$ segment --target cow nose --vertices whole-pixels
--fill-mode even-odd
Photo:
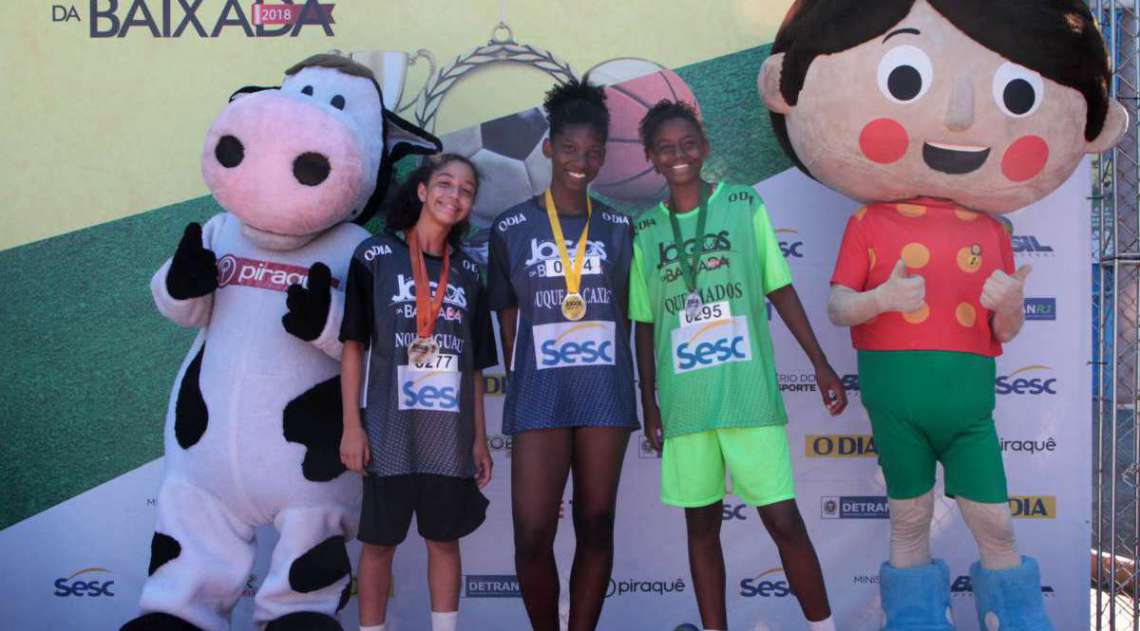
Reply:
[[[317,186],[327,178],[331,169],[327,158],[320,154],[311,152],[300,154],[293,162],[293,174],[298,182],[307,186]]]
[[[233,168],[239,165],[242,161],[244,157],[244,148],[242,144],[235,136],[229,135],[225,135],[220,138],[215,148],[215,155],[219,163],[226,168]]]

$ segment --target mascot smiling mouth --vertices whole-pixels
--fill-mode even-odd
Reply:
[[[976,170],[982,166],[988,158],[991,149],[986,147],[944,144],[927,142],[923,146],[923,158],[926,164],[934,170],[953,175],[967,174]]]

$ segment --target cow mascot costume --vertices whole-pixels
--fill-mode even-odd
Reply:
[[[359,513],[361,479],[347,472],[338,459],[342,420],[339,378],[340,331],[345,273],[355,246],[369,235],[360,224],[376,211],[394,161],[404,154],[438,152],[439,141],[384,109],[383,92],[368,68],[336,55],[315,55],[289,69],[281,88],[240,90],[209,128],[202,156],[203,179],[224,211],[203,225],[189,224],[173,256],[155,275],[150,285],[159,311],[178,325],[201,329],[180,369],[171,397],[165,425],[165,466],[147,581],[141,597],[142,615],[123,626],[124,631],[223,630],[250,574],[255,556],[254,531],[259,525],[272,524],[280,534],[268,574],[255,595],[255,623],[269,631],[341,631],[334,614],[347,600],[351,571],[345,545],[354,536]]]
[[[862,399],[870,418],[891,507],[890,561],[881,566],[880,587],[887,630],[952,630],[948,568],[930,550],[935,463],[943,465],[946,495],[954,497],[981,553],[970,572],[980,628],[990,631],[1041,631],[1053,628],[1045,613],[1037,562],[1015,550],[1003,464],[993,421],[995,358],[1023,324],[1023,287],[1030,268],[1014,269],[1010,235],[1000,217],[1047,196],[1069,178],[1084,156],[1108,150],[1129,125],[1126,111],[1108,96],[1110,70],[1103,41],[1084,2],[1074,0],[798,0],[791,9],[760,72],[758,86],[779,140],[796,165],[818,181],[866,204],[848,220],[832,280],[829,315],[834,324],[850,327],[858,358]]]

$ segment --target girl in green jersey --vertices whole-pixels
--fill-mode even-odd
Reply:
[[[813,631],[834,630],[820,565],[796,504],[786,429],[787,417],[778,388],[767,321],[766,296],[811,360],[825,408],[834,416],[846,407],[845,391],[818,344],[794,288],[762,201],[751,187],[703,182],[699,176],[710,147],[694,110],[685,103],[662,101],[648,111],[640,126],[647,158],[668,183],[669,200],[644,214],[637,223],[630,287],[630,317],[636,321],[637,358],[647,440],[662,453],[662,502],[685,508],[690,567],[703,626],[707,629],[727,629],[724,559],[720,543],[725,469],[732,474],[734,494],[758,508],[760,518],[778,548],[784,571]]]

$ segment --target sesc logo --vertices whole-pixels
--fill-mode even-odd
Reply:
[[[747,520],[749,515],[748,504],[732,504],[724,503],[722,506],[722,521],[743,520]]]
[[[701,323],[675,329],[671,332],[674,370],[676,374],[707,368],[726,363],[747,361],[751,361],[751,345],[746,316],[736,316],[730,319]]]
[[[113,597],[116,595],[111,590],[115,583],[112,576],[83,576],[87,575],[110,575],[110,570],[98,567],[91,567],[82,569],[65,578],[59,578],[54,581],[54,595],[61,598],[70,597]]]
[[[615,326],[614,322],[594,321],[564,322],[533,326],[533,331],[536,362],[538,370],[583,366],[615,365],[614,343],[615,335]]]
[[[877,452],[872,435],[860,434],[856,435],[805,435],[805,456],[811,458],[866,458],[877,457]]]
[[[1024,315],[1026,321],[1052,321],[1056,320],[1057,311],[1055,298],[1024,298]]]
[[[764,571],[756,577],[743,579],[740,583],[740,595],[744,597],[781,598],[789,596],[791,592],[790,586],[783,576],[784,572],[781,566]]]
[[[398,365],[397,370],[399,386],[398,410],[420,410],[459,413],[460,373],[456,370],[421,370],[405,365]]]
[[[798,240],[793,236],[785,239],[782,235],[798,235],[798,231],[791,228],[781,228],[774,231],[778,236],[779,240],[779,246],[782,254],[786,259],[796,258],[800,259],[804,258],[803,249],[804,243],[802,240]]]
[[[1043,375],[1038,373],[1053,370],[1047,365],[1029,365],[1015,371],[1008,375],[998,376],[995,381],[995,393],[999,395],[1030,395],[1034,396],[1047,395],[1056,395],[1057,379],[1047,373]]]
[[[952,582],[951,589],[951,596],[958,597],[973,593],[971,580],[968,575],[960,575]],[[1051,597],[1055,594],[1054,586],[1042,584],[1041,589],[1043,596],[1047,597]]]
[[[1013,518],[1028,519],[1056,519],[1057,513],[1056,496],[1011,496],[1008,501]]]
[[[889,504],[886,496],[826,496],[821,498],[821,518],[826,519],[889,519]]]
[[[466,575],[464,595],[467,598],[514,598],[521,597],[521,593],[518,580],[516,575]]]

